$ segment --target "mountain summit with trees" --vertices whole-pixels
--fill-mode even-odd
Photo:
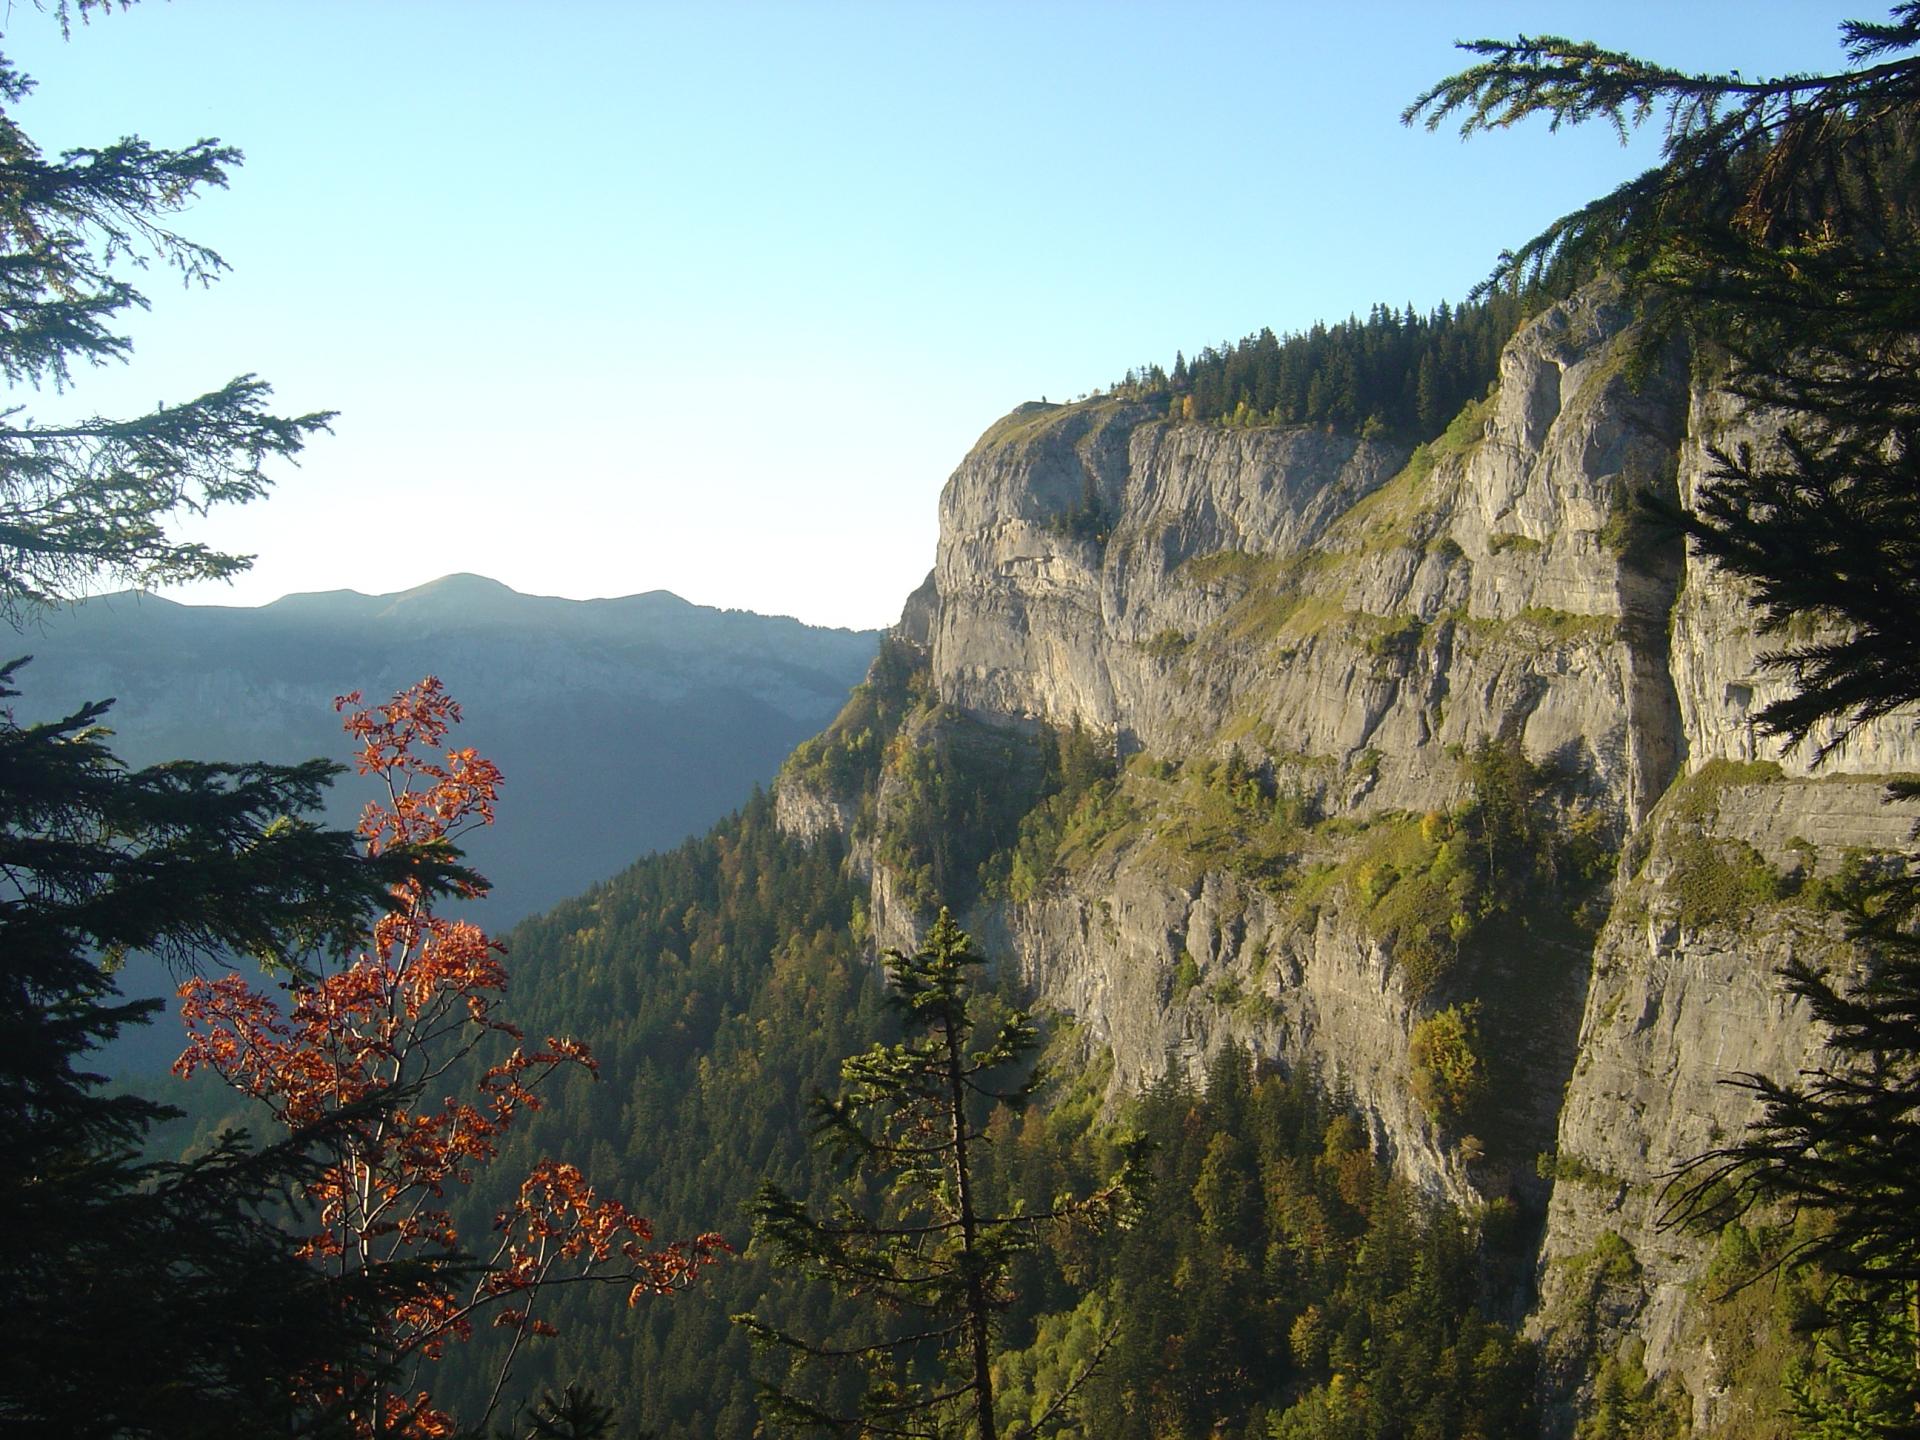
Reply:
[[[1170,420],[1213,421],[1232,426],[1327,425],[1347,432],[1424,441],[1437,437],[1466,402],[1482,399],[1494,379],[1500,351],[1522,320],[1552,299],[1549,283],[1542,278],[1526,288],[1500,289],[1457,305],[1444,303],[1423,316],[1412,308],[1375,304],[1364,320],[1354,317],[1282,337],[1265,328],[1236,342],[1205,347],[1191,358],[1177,354],[1171,372],[1154,363],[1132,371],[1108,388],[1108,395],[1165,402]]]

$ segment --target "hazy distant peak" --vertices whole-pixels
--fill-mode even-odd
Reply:
[[[346,615],[365,612],[377,602],[377,598],[349,588],[292,593],[260,606],[261,611],[283,615],[296,614]]]
[[[408,590],[396,593],[391,598],[402,600],[431,594],[468,596],[473,595],[520,596],[520,592],[515,591],[503,582],[471,572],[457,572],[440,577]]]
[[[470,625],[493,625],[508,621],[524,621],[575,604],[560,598],[524,595],[496,579],[465,572],[447,575],[412,588],[378,597],[382,614],[458,628]]]
[[[456,572],[401,590],[371,595],[351,588],[295,592],[260,605],[185,604],[138,591],[113,592],[55,608],[42,617],[40,628],[79,626],[111,632],[129,627],[250,625],[252,616],[284,626],[334,628],[393,623],[411,633],[446,633],[505,626],[545,631],[555,626],[586,627],[591,633],[675,639],[695,649],[711,648],[718,636],[776,636],[795,630],[841,634],[863,644],[876,632],[804,622],[790,616],[699,604],[663,588],[587,600],[523,593],[500,581],[474,572]]]
[[[177,602],[149,591],[129,589],[84,596],[67,603],[73,606],[87,605],[108,609],[114,609],[132,612],[144,607],[171,610],[186,608]],[[59,607],[37,613],[40,618],[58,611]]]
[[[500,581],[467,571],[447,575],[404,590],[371,595],[350,588],[293,593],[259,607],[262,611],[293,612],[311,614],[355,615],[400,607],[438,609],[476,605],[496,609],[543,597],[526,597]]]

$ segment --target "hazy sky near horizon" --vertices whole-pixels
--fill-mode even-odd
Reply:
[[[266,499],[179,531],[259,558],[238,583],[167,592],[191,603],[256,604],[303,589],[402,590],[451,571],[480,571],[523,591],[586,598],[668,588],[693,601],[857,627],[889,623],[933,562],[939,488],[981,430],[1022,400],[1070,398],[1179,351],[1365,312],[1376,300],[1425,308],[1464,296],[1504,248],[1654,161],[1653,136],[1623,150],[1606,131],[1519,131],[1470,141],[1401,126],[1400,109],[1462,60],[1452,40],[1524,32],[1574,35],[1685,67],[1772,73],[1839,66],[1838,18],[1883,18],[1885,5],[1814,0],[1271,4],[577,3],[153,0],[60,36],[51,17],[16,3],[7,11],[4,52],[39,83],[18,117],[47,151],[137,134],[164,146],[216,135],[247,153],[229,189],[195,203],[178,228],[223,253],[233,272],[206,292],[149,271],[131,365],[81,373],[69,395],[13,395],[32,414],[127,413],[260,373],[285,411],[339,410],[339,419]]]

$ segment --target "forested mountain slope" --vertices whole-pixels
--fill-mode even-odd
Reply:
[[[990,429],[946,486],[936,567],[837,721],[789,760],[773,797],[670,861],[649,862],[514,937],[539,1016],[617,1030],[601,1086],[529,1133],[534,1148],[574,1137],[680,1226],[726,1225],[762,1169],[799,1191],[816,1184],[792,1103],[874,1032],[873,953],[911,943],[945,902],[1002,963],[1003,982],[1056,1016],[1058,1054],[1080,1078],[1005,1136],[1025,1164],[1095,1171],[1108,1121],[1163,1127],[1156,1259],[1122,1245],[1030,1275],[1007,1331],[1009,1376],[1057,1367],[1118,1304],[1129,1361],[1089,1387],[1083,1435],[1415,1434],[1416,1373],[1451,1374],[1431,1434],[1773,1434],[1796,1301],[1706,1284],[1758,1271],[1781,1238],[1758,1222],[1717,1236],[1662,1225],[1662,1178],[1751,1118],[1751,1094],[1721,1083],[1735,1067],[1791,1074],[1822,1042],[1774,976],[1788,957],[1847,958],[1841,902],[1908,834],[1913,807],[1883,804],[1883,779],[1918,767],[1909,729],[1868,726],[1813,776],[1757,741],[1749,718],[1770,696],[1742,595],[1650,522],[1637,497],[1684,501],[1702,481],[1708,446],[1772,442],[1772,426],[1680,361],[1630,367],[1631,312],[1602,284],[1542,310],[1505,347],[1494,389],[1422,446],[1316,428],[1183,423],[1151,396],[1022,408]],[[645,1339],[562,1340],[545,1363],[643,1393],[642,1417],[668,1435],[748,1435],[747,1354],[718,1308],[763,1308],[778,1287],[750,1257],[715,1304],[688,1296],[635,1318]],[[1193,1355],[1208,1312],[1265,1319],[1218,1332],[1247,1353]],[[1344,1290],[1392,1242],[1362,1238],[1391,1219],[1408,1265]],[[1369,1304],[1396,1315],[1419,1359],[1365,1329]],[[1238,1187],[1247,1229],[1226,1241],[1213,1183]],[[1451,1369],[1474,1324],[1480,1380]],[[1346,1350],[1317,1328],[1339,1316]]]
[[[1073,1434],[1140,1439],[1206,1434],[1316,1436],[1341,1394],[1336,1372],[1365,1385],[1361,1433],[1521,1433],[1531,1426],[1532,1359],[1512,1325],[1491,1318],[1483,1264],[1517,1264],[1512,1217],[1497,1216],[1480,1251],[1481,1221],[1423,1195],[1375,1161],[1345,1096],[1326,1097],[1304,1073],[1289,1080],[1230,1048],[1207,1075],[1162,1078],[1127,1116],[1154,1149],[1141,1211],[1124,1229],[1038,1249],[1021,1258],[995,1369],[1004,1419],[1032,1418],[1104,1338],[1112,1352],[1082,1393]],[[866,936],[863,898],[837,839],[803,844],[783,835],[764,796],[702,839],[652,858],[512,933],[520,1017],[534,1035],[560,1029],[592,1038],[602,1078],[575,1080],[512,1139],[499,1168],[511,1174],[544,1153],[579,1160],[607,1190],[632,1197],[668,1237],[719,1224],[744,1245],[741,1208],[763,1179],[820,1198],[833,1171],[810,1147],[809,1097],[837,1087],[839,1060],[892,1033]],[[856,1330],[854,1307],[776,1270],[750,1249],[690,1292],[622,1311],[604,1294],[569,1295],[550,1313],[561,1333],[522,1360],[517,1389],[581,1381],[619,1403],[626,1418],[664,1437],[754,1436],[757,1381],[777,1373],[778,1359],[755,1355],[728,1315],[750,1309],[774,1324],[838,1338]],[[996,1115],[978,1179],[989,1204],[1044,1209],[1055,1195],[1112,1170],[1114,1131],[1101,1119],[1110,1066],[1087,1066],[1083,1039],[1062,1021],[1052,1046],[1061,1074],[1033,1112]],[[442,1395],[473,1404],[481,1367],[460,1353]]]
[[[1809,778],[1806,755],[1782,759],[1756,739],[1749,718],[1779,687],[1760,671],[1743,597],[1633,503],[1691,499],[1714,447],[1773,444],[1774,428],[1676,359],[1643,375],[1630,365],[1631,313],[1598,284],[1532,319],[1505,349],[1495,390],[1415,451],[1314,429],[1238,430],[1168,423],[1159,410],[1119,400],[1018,412],[989,431],[946,487],[932,594],[911,608],[902,639],[927,664],[925,689],[864,808],[839,789],[827,752],[811,746],[786,771],[779,798],[796,834],[845,827],[868,875],[874,931],[888,945],[911,939],[936,892],[978,896],[973,916],[1044,1002],[1078,1018],[1116,1058],[1115,1088],[1132,1090],[1235,1044],[1352,1092],[1378,1152],[1428,1193],[1548,1214],[1529,1328],[1546,1344],[1556,1405],[1627,1345],[1686,1390],[1702,1430],[1719,1423],[1739,1378],[1700,1333],[1701,1240],[1658,1227],[1660,1177],[1749,1121],[1751,1094],[1719,1084],[1735,1067],[1790,1074],[1821,1045],[1774,976],[1787,957],[1844,951],[1831,888],[1903,842],[1911,808],[1882,804],[1883,779],[1917,762],[1910,727],[1869,726]],[[976,800],[998,793],[969,758],[1039,726],[1080,726],[1112,747],[1118,773],[1024,821],[1013,865],[972,870],[984,854],[944,855]],[[1439,1023],[1467,1036],[1487,1089],[1457,1096],[1436,1082],[1431,1045]],[[1596,1323],[1591,1255],[1617,1240],[1628,1260]],[[1059,523],[1089,493],[1110,519],[1097,539]]]

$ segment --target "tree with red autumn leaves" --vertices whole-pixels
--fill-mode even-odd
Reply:
[[[523,1112],[538,1108],[541,1085],[566,1068],[596,1069],[585,1045],[560,1037],[532,1047],[500,1011],[507,983],[503,946],[474,925],[436,913],[433,894],[414,880],[400,880],[360,954],[322,971],[294,971],[286,981],[284,1003],[238,973],[189,980],[180,991],[190,1042],[174,1069],[184,1077],[205,1069],[267,1107],[278,1124],[296,1135],[325,1124],[333,1137],[325,1166],[304,1188],[315,1226],[302,1240],[306,1257],[347,1284],[395,1285],[374,1356],[345,1357],[297,1380],[322,1405],[345,1404],[361,1434],[424,1437],[451,1434],[455,1425],[421,1382],[422,1368],[484,1323],[512,1332],[482,1426],[499,1403],[514,1355],[526,1337],[553,1332],[535,1313],[537,1298],[549,1286],[583,1283],[620,1284],[629,1301],[682,1288],[726,1247],[716,1234],[655,1248],[648,1221],[598,1193],[574,1165],[542,1159],[523,1180],[484,1248],[463,1250],[448,1198],[495,1157],[500,1138]],[[501,772],[471,748],[440,750],[461,708],[432,676],[384,704],[361,708],[358,692],[335,701],[359,747],[357,769],[384,787],[356,827],[366,854],[448,852],[463,832],[492,822]],[[468,897],[485,893],[474,877],[460,886]]]

